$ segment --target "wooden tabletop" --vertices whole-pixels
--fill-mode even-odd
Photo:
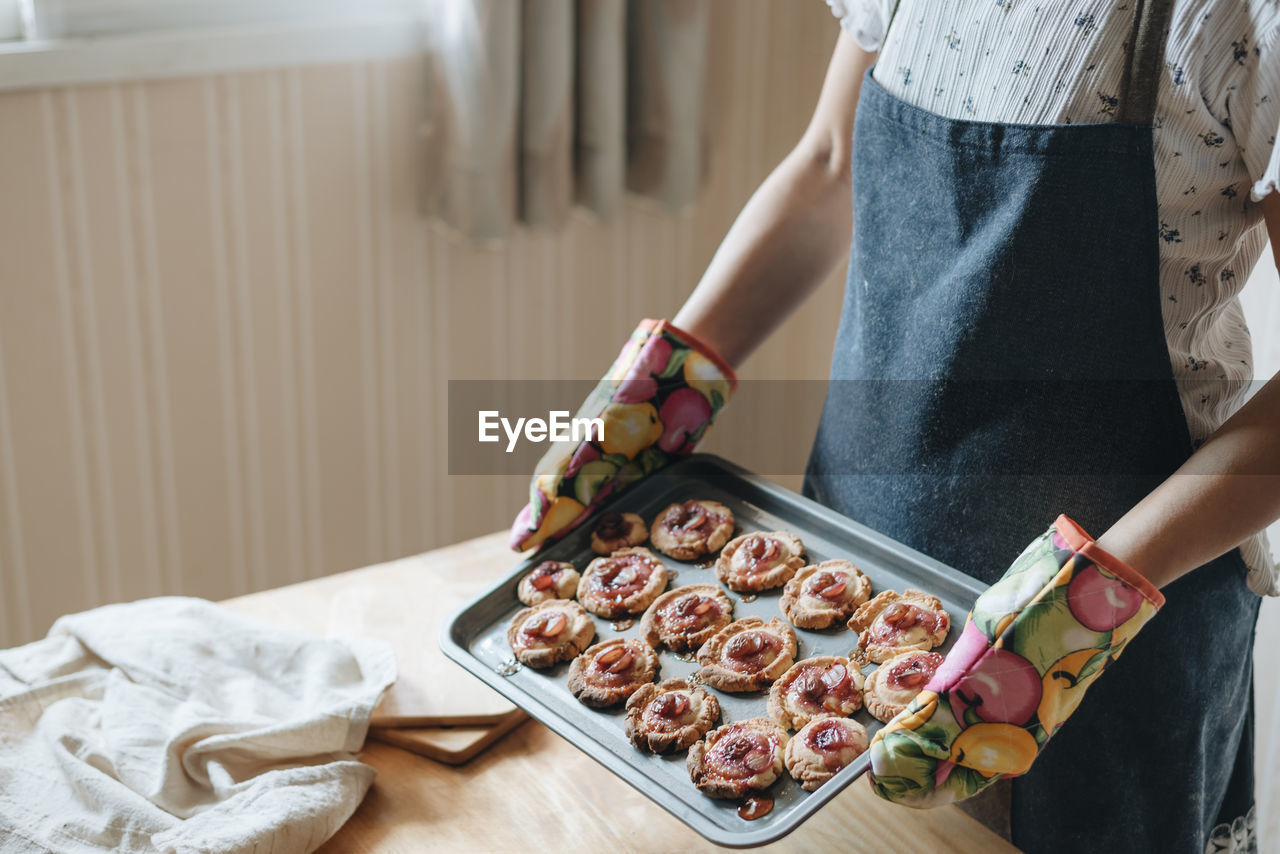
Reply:
[[[465,766],[448,766],[387,745],[368,742],[359,757],[379,771],[372,788],[350,821],[320,850],[326,854],[417,854],[429,851],[474,852],[563,852],[696,851],[719,850],[581,751],[534,720],[529,720]],[[895,806],[877,798],[864,781],[856,781],[797,830],[763,851],[948,851],[998,854],[1017,850],[954,807],[921,811]],[[431,570],[406,575],[403,562],[357,570],[362,584],[391,584],[403,598],[429,597],[433,578],[462,572],[496,580],[514,565],[503,532],[431,552],[424,556]],[[255,612],[268,600],[281,615],[307,606],[317,586],[340,584],[349,573],[254,595]]]

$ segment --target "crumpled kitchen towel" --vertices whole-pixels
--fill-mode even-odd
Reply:
[[[350,818],[376,773],[351,755],[363,745],[372,709],[397,674],[393,650],[385,643],[367,638],[328,639],[267,625],[198,599],[166,597],[104,607],[59,619],[44,640],[0,652],[0,852],[7,854],[102,852],[173,852],[177,854],[287,854],[313,851]]]

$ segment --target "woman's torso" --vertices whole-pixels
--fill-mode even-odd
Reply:
[[[1202,442],[1241,405],[1253,377],[1250,338],[1237,295],[1267,243],[1259,207],[1250,199],[1280,172],[1272,152],[1280,108],[1280,65],[1270,51],[1280,29],[1280,5],[1266,0],[1180,0],[1175,4],[1154,122],[1155,171],[1159,217],[1160,280],[1166,343],[1191,437]],[[895,0],[831,3],[865,48],[881,50],[874,76],[881,86],[900,99],[947,117],[1011,124],[1101,123],[1113,120],[1133,13],[1129,2],[1077,0],[1052,4],[1030,0],[959,0],[901,0],[886,41],[880,43]],[[1241,546],[1255,592],[1275,592],[1277,578],[1262,537]]]

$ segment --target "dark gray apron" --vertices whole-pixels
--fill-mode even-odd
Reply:
[[[807,472],[805,494],[990,584],[1022,550],[1064,512],[1097,537],[1186,460],[1193,449],[1169,360],[1160,304],[1158,230],[1152,126],[1171,2],[1148,2],[1138,8],[1116,120],[1109,124],[1032,126],[951,120],[888,95],[868,71],[857,110],[853,152],[854,233],[847,286],[825,406]],[[1252,643],[1259,599],[1246,588],[1244,563],[1234,551],[1166,587],[1167,603],[1012,790],[1010,816],[1014,843],[1028,851],[1202,852],[1212,826],[1245,814],[1252,804]]]

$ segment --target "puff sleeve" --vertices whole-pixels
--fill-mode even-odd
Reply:
[[[826,0],[833,14],[839,19],[842,29],[852,34],[859,47],[868,52],[874,52],[880,49],[892,11],[894,0]]]

